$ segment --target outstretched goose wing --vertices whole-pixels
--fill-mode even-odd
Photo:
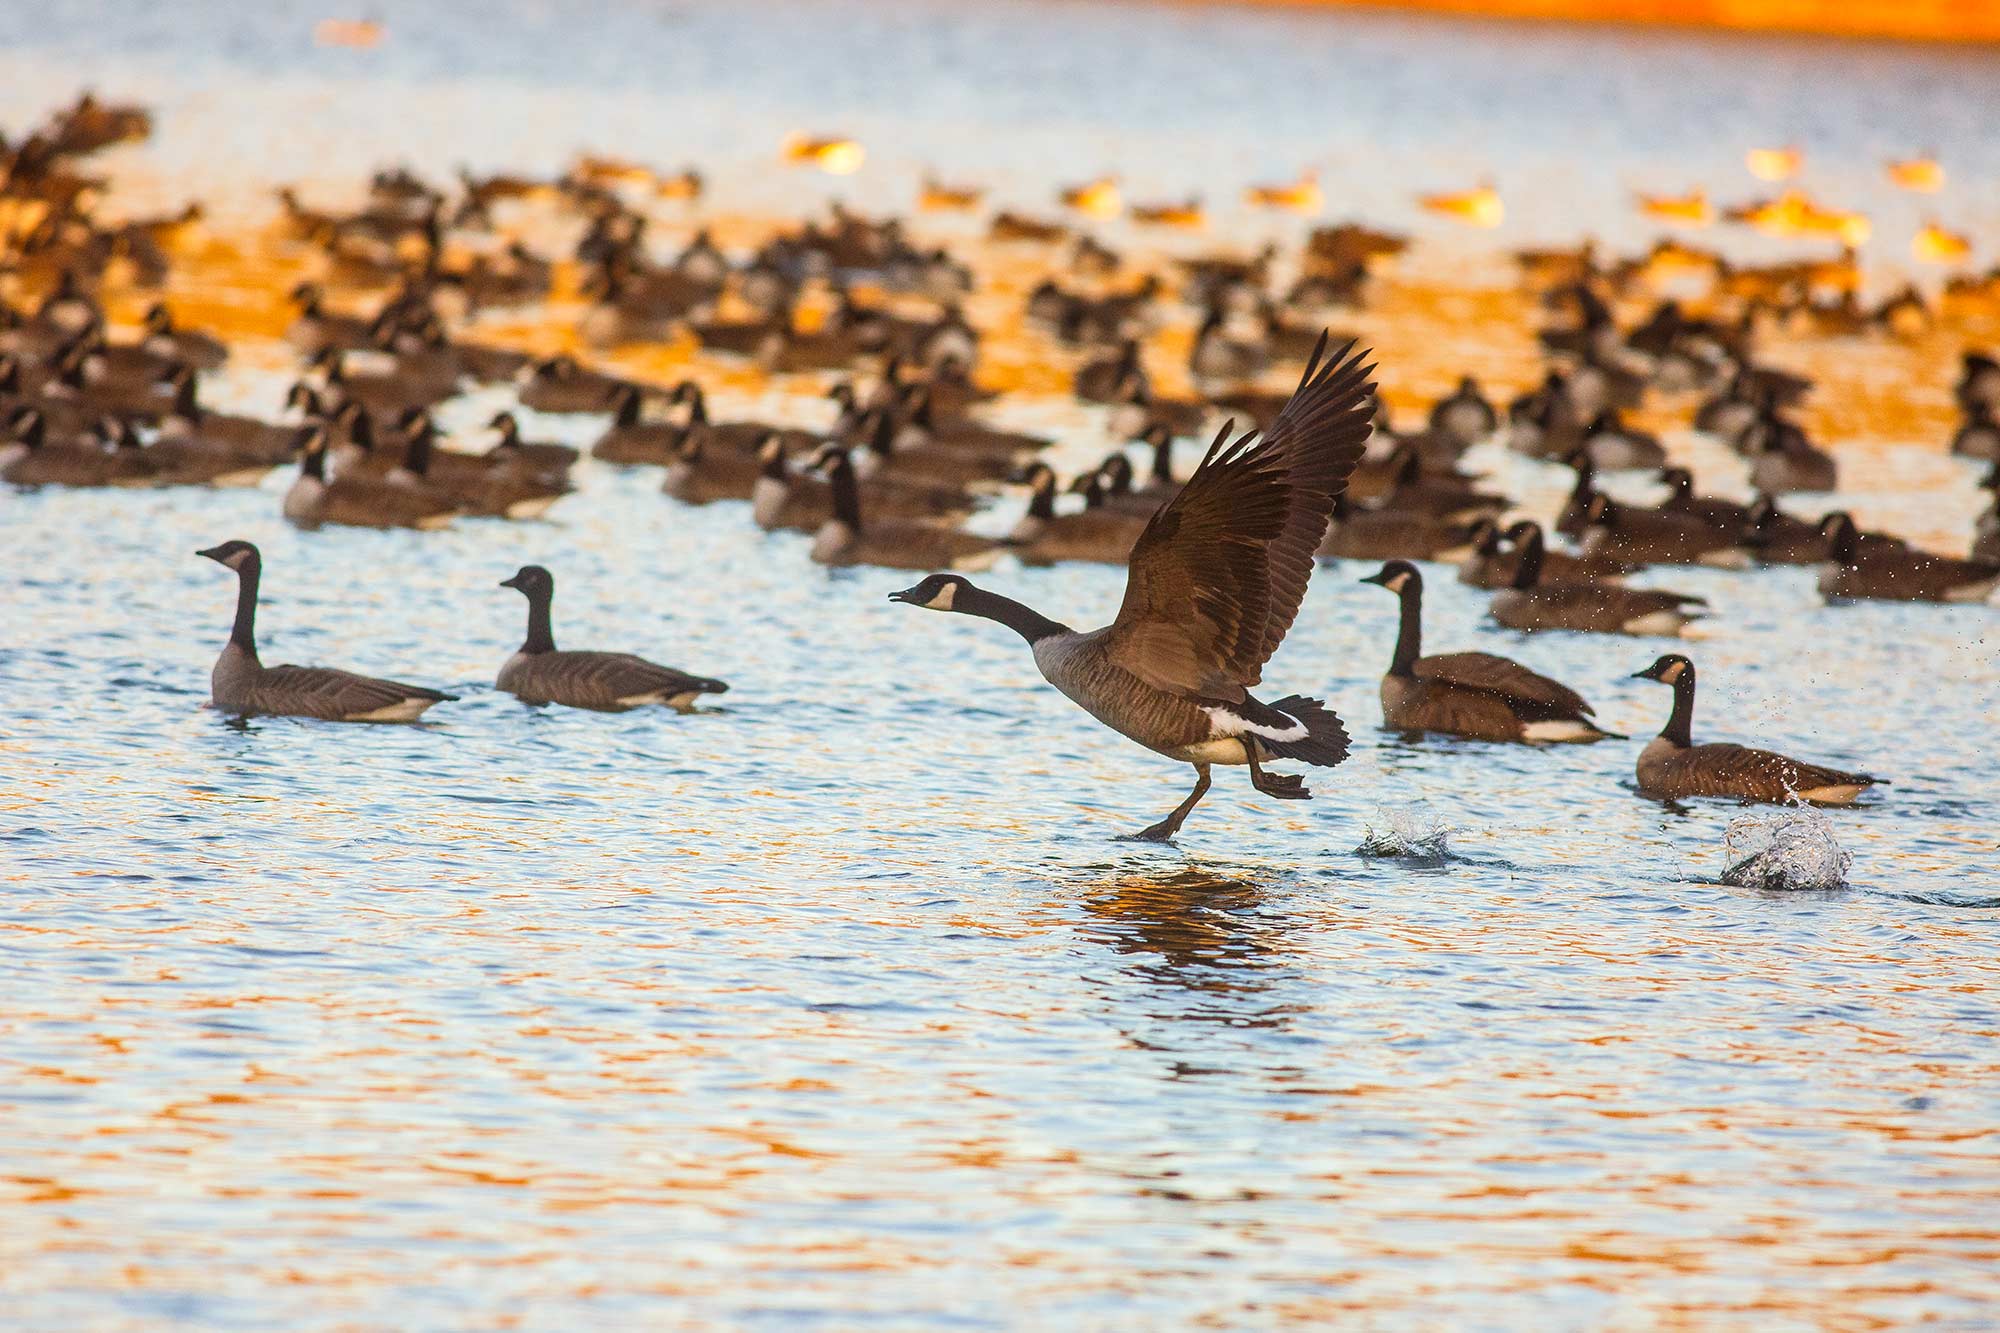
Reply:
[[[1132,551],[1125,599],[1106,637],[1114,662],[1158,688],[1228,701],[1241,700],[1294,621],[1337,497],[1360,458],[1372,425],[1372,368],[1350,344],[1328,358],[1324,333],[1296,391],[1261,439],[1251,431],[1230,442],[1227,424],[1180,493],[1153,517]]]

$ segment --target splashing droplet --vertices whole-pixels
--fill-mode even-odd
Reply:
[[[1770,816],[1744,815],[1732,820],[1724,835],[1725,869],[1721,877],[1724,883],[1764,891],[1823,891],[1844,887],[1853,856],[1835,839],[1832,822],[1819,813],[1803,809]]]
[[[1442,861],[1449,856],[1449,838],[1453,830],[1429,802],[1419,799],[1400,805],[1377,805],[1374,820],[1364,826],[1364,836],[1356,851],[1361,856],[1434,861]]]

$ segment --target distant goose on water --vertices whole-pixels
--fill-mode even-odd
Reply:
[[[1885,780],[1811,765],[1778,754],[1730,743],[1692,744],[1691,723],[1697,675],[1691,660],[1680,654],[1666,654],[1633,677],[1665,683],[1674,689],[1674,708],[1663,731],[1642,749],[1636,768],[1639,789],[1647,795],[1670,799],[1690,797],[1720,797],[1767,803],[1803,802],[1816,805],[1851,805],[1865,789]]]
[[[432,689],[367,677],[336,669],[287,665],[265,668],[259,660],[253,636],[261,569],[259,548],[246,541],[234,540],[196,553],[235,570],[239,580],[238,604],[231,637],[212,671],[212,702],[217,709],[234,716],[302,716],[327,720],[365,722],[413,722],[432,705],[458,697]]]
[[[1323,337],[1296,392],[1261,440],[1251,431],[1230,442],[1227,425],[1183,489],[1150,520],[1131,555],[1125,598],[1112,625],[1081,634],[1011,599],[979,589],[960,575],[934,574],[890,599],[928,609],[983,616],[1012,628],[1029,643],[1038,669],[1056,688],[1107,726],[1146,747],[1196,768],[1195,789],[1174,811],[1136,836],[1162,842],[1174,835],[1210,786],[1211,764],[1247,764],[1256,790],[1282,800],[1310,798],[1300,777],[1265,772],[1263,761],[1286,758],[1332,768],[1346,757],[1349,740],[1338,718],[1319,701],[1293,695],[1265,705],[1249,694],[1298,612],[1334,502],[1363,452],[1370,428],[1371,368],[1349,349],[1328,360]]]
[[[1492,741],[1587,742],[1611,736],[1592,721],[1593,707],[1574,691],[1507,658],[1483,652],[1421,655],[1422,576],[1413,564],[1395,559],[1361,581],[1384,587],[1398,596],[1401,608],[1400,629],[1391,665],[1379,688],[1386,726],[1402,730],[1436,732]]]
[[[694,676],[630,654],[556,649],[550,621],[555,579],[545,567],[529,564],[498,586],[519,589],[529,603],[528,633],[522,646],[502,665],[495,686],[531,704],[556,703],[577,708],[617,712],[656,703],[687,711],[699,695],[727,692],[726,682]]]

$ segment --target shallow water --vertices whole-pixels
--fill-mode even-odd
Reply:
[[[1851,860],[1844,889],[1776,894],[1720,884],[1734,806],[1661,807],[1630,790],[1638,740],[1542,751],[1383,735],[1373,694],[1393,639],[1396,606],[1353,565],[1324,567],[1267,677],[1274,691],[1324,692],[1358,740],[1309,805],[1265,802],[1229,770],[1171,849],[1117,842],[1181,798],[1186,772],[1095,728],[1045,686],[1004,629],[887,604],[911,575],[812,567],[802,538],[759,536],[739,505],[686,509],[660,498],[655,474],[585,466],[581,491],[535,525],[466,522],[443,534],[293,533],[277,520],[275,491],[0,495],[10,579],[0,659],[0,1301],[17,1327],[1012,1326],[1882,1327],[1989,1324],[2000,1297],[2000,982],[1991,701],[2000,695],[2000,612],[1980,607],[1820,606],[1805,570],[1648,576],[1712,598],[1696,728],[1893,778],[1868,808],[1827,817]],[[234,598],[229,575],[191,552],[232,536],[265,548],[264,657],[395,673],[465,694],[412,729],[225,721],[202,706]],[[522,631],[522,600],[495,583],[531,559],[556,570],[561,643],[638,651],[733,683],[697,716],[530,711],[485,686]],[[1667,645],[1590,636],[1519,638],[1482,623],[1484,599],[1430,569],[1428,646],[1502,650],[1582,689],[1610,727],[1643,737],[1665,719],[1667,691],[1628,677]],[[1962,541],[1965,470],[1907,441],[1843,441],[1864,505]],[[1115,569],[1005,570],[986,581],[1080,626],[1109,618],[1122,585]],[[1175,68],[1218,31],[1312,33],[1304,16],[1174,14],[1131,57]],[[195,77],[83,24],[50,40],[104,52],[89,72]],[[1451,62],[1461,29],[1342,20]],[[1908,105],[1834,87],[1829,136]],[[1511,489],[1546,505],[1557,474],[1484,452]],[[1009,420],[1092,427],[1073,407],[1028,401]],[[364,166],[396,140],[364,121],[345,150]],[[224,387],[268,405],[283,382],[251,372]],[[697,10],[681,21],[748,41],[743,19]],[[396,146],[447,161],[478,150],[431,138]],[[542,418],[527,433],[588,440],[590,424]],[[253,106],[290,72],[239,75]],[[1897,51],[1891,72],[1965,57]],[[498,405],[480,397],[446,414],[467,427]],[[939,29],[971,44],[992,16]],[[171,116],[157,158],[188,151]],[[1808,68],[1827,50],[1772,44]]]

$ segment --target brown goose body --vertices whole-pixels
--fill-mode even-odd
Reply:
[[[530,409],[550,413],[595,413],[613,410],[618,392],[627,387],[637,390],[638,386],[620,377],[583,368],[570,357],[560,356],[537,363],[529,370],[519,389],[519,402]]]
[[[2000,585],[2000,563],[1943,557],[1911,549],[1868,549],[1848,514],[1836,512],[1823,519],[1821,531],[1828,541],[1829,558],[1818,579],[1818,589],[1827,600],[1887,600],[1953,603],[1985,602]]]
[[[1521,558],[1520,543],[1531,526],[1539,538],[1540,526],[1524,520],[1503,531],[1488,518],[1474,523],[1470,537],[1471,551],[1458,565],[1458,582],[1490,591],[1513,586],[1519,573]],[[1618,582],[1631,571],[1631,566],[1599,557],[1585,557],[1544,550],[1540,579],[1552,584],[1607,582]]]
[[[1472,541],[1472,526],[1456,519],[1426,513],[1384,509],[1359,509],[1348,506],[1345,495],[1336,498],[1332,520],[1317,552],[1320,557],[1377,561],[1393,559],[1430,560],[1446,559],[1468,548]]]
[[[1084,511],[1064,514],[1055,512],[1055,476],[1046,465],[1037,463],[1030,470],[1031,499],[1028,512],[1008,535],[1016,555],[1026,564],[1048,564],[1071,560],[1124,564],[1151,516],[1113,508],[1103,503],[1101,490],[1094,475]]]
[[[872,565],[897,569],[981,568],[991,564],[1002,549],[999,543],[934,522],[918,519],[872,519],[863,517],[860,480],[845,449],[830,447],[821,453],[832,500],[832,513],[815,534],[810,554],[815,561],[829,565]]]
[[[254,621],[262,563],[257,548],[246,542],[234,541],[198,553],[236,571],[239,581],[238,607],[231,637],[212,671],[212,704],[231,716],[299,716],[334,721],[381,722],[412,722],[433,705],[457,697],[436,690],[334,669],[289,665],[263,667],[254,643]]]
[[[723,500],[750,500],[761,471],[760,462],[754,454],[707,447],[695,431],[690,430],[677,448],[662,483],[662,492],[684,503],[702,505]]]
[[[1249,693],[1298,611],[1334,502],[1366,445],[1372,385],[1361,356],[1323,358],[1322,342],[1293,397],[1262,440],[1253,432],[1231,440],[1226,427],[1182,490],[1150,520],[1131,555],[1125,599],[1111,626],[1081,633],[953,575],[934,574],[891,600],[998,621],[1022,635],[1045,679],[1101,723],[1142,746],[1196,768],[1196,787],[1172,813],[1137,836],[1161,841],[1173,836],[1209,788],[1212,764],[1245,764],[1256,790],[1279,799],[1310,798],[1301,778],[1264,772],[1267,759],[1295,759],[1331,768],[1345,759],[1349,740],[1338,718],[1316,700],[1291,696],[1266,705]]]
[[[556,649],[550,626],[554,578],[541,566],[526,566],[499,586],[517,588],[529,601],[528,631],[522,647],[502,664],[495,686],[531,704],[553,703],[595,711],[620,712],[653,704],[688,710],[700,695],[725,693],[729,687],[722,681],[692,675],[627,653]]]
[[[1635,767],[1639,789],[1647,795],[1665,799],[1716,797],[1766,803],[1804,803],[1816,805],[1849,805],[1882,779],[1801,762],[1775,753],[1730,743],[1694,744],[1690,736],[1696,671],[1687,657],[1669,653],[1635,676],[1668,684],[1676,691],[1673,711],[1663,731],[1642,750]]]
[[[1663,590],[1630,588],[1604,583],[1543,584],[1541,580],[1544,555],[1540,528],[1532,525],[1517,525],[1521,534],[1517,541],[1518,561],[1514,585],[1495,592],[1490,603],[1491,615],[1505,627],[1522,630],[1560,630],[1638,635],[1678,635],[1694,617],[1694,609],[1705,605],[1702,598]]]
[[[773,434],[759,452],[759,472],[751,493],[754,520],[764,530],[790,530],[815,533],[834,515],[831,485],[826,479],[796,472],[787,464],[790,452],[783,438]],[[971,501],[957,489],[902,484],[889,479],[858,482],[862,506],[871,515],[887,518],[957,519],[972,510]]]
[[[1590,499],[1579,546],[1584,556],[1634,565],[1659,564],[1701,564],[1735,569],[1747,566],[1750,558],[1739,531],[1716,528],[1694,515],[1668,510],[1633,509],[1618,505],[1600,493]]]
[[[1595,724],[1591,706],[1573,690],[1504,657],[1477,651],[1423,657],[1421,650],[1421,575],[1408,561],[1394,560],[1366,580],[1398,594],[1401,610],[1399,633],[1390,668],[1379,689],[1385,725],[1399,730],[1435,732],[1488,741],[1541,743],[1594,741],[1610,735]]]
[[[591,446],[590,455],[601,461],[627,465],[665,465],[672,461],[688,429],[684,424],[645,420],[642,415],[642,397],[637,386],[625,385],[614,393],[614,420]]]
[[[379,529],[408,528],[429,530],[448,526],[459,510],[455,500],[427,486],[400,484],[381,475],[343,472],[329,479],[326,470],[327,442],[325,428],[316,424],[302,430],[300,473],[288,489],[281,505],[284,518],[295,526],[310,531],[328,524]]]

